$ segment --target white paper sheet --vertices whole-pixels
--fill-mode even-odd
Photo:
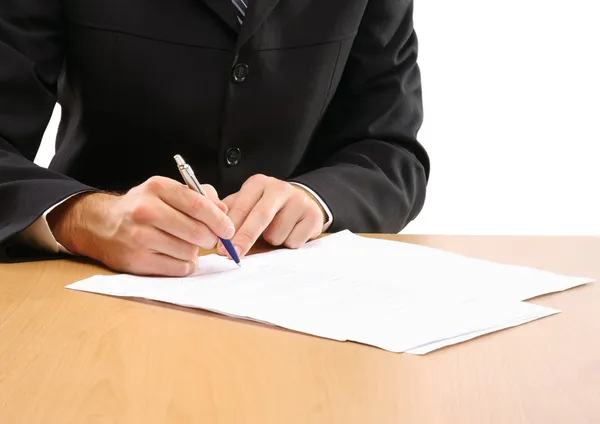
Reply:
[[[440,250],[411,244],[364,238],[345,231],[312,242],[298,250],[278,250],[244,258],[241,269],[228,259],[215,255],[200,258],[198,273],[188,278],[152,278],[127,275],[95,276],[68,286],[72,289],[116,296],[144,298],[207,310],[235,317],[257,321],[340,341],[353,341],[371,345],[395,352],[424,353],[494,331],[517,325],[559,312],[555,310],[521,302],[526,299],[592,282],[589,278],[571,277],[534,269],[506,265],[469,258]]]
[[[504,322],[497,325],[492,325],[481,330],[460,335],[446,339],[440,340],[407,350],[406,353],[423,355],[442,348],[448,346],[464,342],[484,335],[493,332],[517,326],[545,317],[559,313],[559,310],[521,302],[520,303],[509,306],[505,312],[506,314]],[[509,309],[513,315],[508,319]]]

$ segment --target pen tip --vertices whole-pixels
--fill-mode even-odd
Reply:
[[[241,263],[238,262],[237,265],[240,269],[242,267],[241,264]]]

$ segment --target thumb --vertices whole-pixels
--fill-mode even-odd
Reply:
[[[223,203],[225,204],[228,209],[230,209],[234,206],[237,196],[239,192],[229,195],[224,200],[223,198]]]

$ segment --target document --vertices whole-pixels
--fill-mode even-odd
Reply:
[[[298,250],[281,249],[245,257],[240,269],[232,260],[216,255],[201,257],[196,274],[185,278],[159,278],[128,275],[94,276],[68,286],[69,289],[122,297],[142,298],[210,311],[237,318],[259,322],[338,341],[358,342],[391,351],[423,354],[493,332],[555,314],[560,311],[525,302],[527,299],[593,282],[591,278],[560,275],[542,270],[503,264],[471,258],[437,249],[406,243],[367,238],[345,231],[310,242]]]
[[[440,340],[417,347],[411,349],[405,352],[412,354],[425,354],[441,348],[466,341],[489,333],[516,326],[541,318],[558,313],[558,310],[527,303],[521,302],[512,305],[511,313],[508,312],[511,305],[505,305],[506,309],[504,312],[504,319],[500,321],[498,325],[492,325],[479,331],[471,332],[447,339]],[[506,318],[510,316],[510,320]]]

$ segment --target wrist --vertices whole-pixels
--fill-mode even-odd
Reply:
[[[96,235],[100,233],[102,228],[108,224],[108,220],[107,211],[110,211],[110,204],[114,198],[114,196],[102,193],[83,193],[68,200],[56,208],[48,214],[47,219],[49,227],[57,242],[59,243],[72,253],[85,256],[90,256],[90,249],[95,243]]]

